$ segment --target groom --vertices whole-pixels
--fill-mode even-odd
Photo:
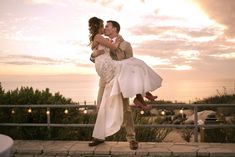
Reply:
[[[130,107],[129,100],[128,98],[123,98],[123,106],[124,116],[123,123],[125,127],[127,133],[126,135],[127,141],[128,141],[130,145],[130,149],[134,150],[137,149],[138,149],[138,143],[135,138],[134,121],[133,123],[132,111]],[[120,26],[118,22],[110,20],[106,24],[104,32],[105,36],[108,36],[112,41],[114,44],[118,36],[120,30]],[[124,55],[122,59],[126,59],[131,57],[133,56],[132,49],[132,48],[129,42],[127,42],[125,41],[121,43],[119,47],[124,53]],[[100,79],[99,84],[99,88],[97,101],[97,105],[99,106],[101,102],[104,90],[106,85],[104,80]],[[95,146],[104,142],[105,141],[102,141],[97,139],[93,139],[89,144],[89,146]],[[93,52],[90,59],[93,63],[95,61],[95,57],[104,52],[98,51],[96,51],[96,53]],[[115,54],[111,53],[110,52],[111,57],[115,60],[120,60],[120,57],[117,57]]]

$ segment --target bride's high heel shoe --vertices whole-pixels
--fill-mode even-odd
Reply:
[[[152,101],[154,101],[157,97],[158,99],[158,96],[154,96],[149,92],[147,92],[145,97],[149,100]]]
[[[134,101],[133,101],[135,106],[144,110],[148,110],[152,109],[152,106],[151,105],[147,105],[140,102],[142,101],[140,101],[136,98],[135,97]]]

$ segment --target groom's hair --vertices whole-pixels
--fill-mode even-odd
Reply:
[[[112,23],[112,26],[116,28],[118,34],[120,31],[120,24],[117,22],[112,20],[108,20],[110,21],[107,21],[107,23]]]

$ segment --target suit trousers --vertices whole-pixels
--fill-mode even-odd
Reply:
[[[130,141],[135,140],[135,132],[134,125],[133,116],[129,101],[129,98],[123,98],[123,115],[124,113],[123,118],[124,118],[123,121],[123,126],[125,127],[126,133],[126,137],[127,141]],[[99,107],[101,102],[105,87],[105,81],[100,78],[99,83],[99,87],[97,101],[97,106]]]

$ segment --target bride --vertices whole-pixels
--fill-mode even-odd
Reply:
[[[124,58],[125,52],[121,51],[120,47],[124,41],[120,40],[113,44],[108,40],[102,36],[104,32],[104,27],[103,20],[96,17],[89,18],[90,43],[92,50],[102,50],[105,52],[95,58],[95,67],[98,74],[105,81],[106,85],[100,106],[95,125],[93,132],[93,136],[94,138],[103,140],[104,138],[113,134],[117,132],[120,128],[122,124],[123,118],[123,106],[122,97],[127,98],[137,96],[134,100],[134,104],[140,107],[145,109],[145,104],[139,105],[143,102],[138,98],[144,96],[150,99],[155,99],[155,97],[149,92],[155,90],[161,86],[162,78],[156,73],[146,64],[143,61],[133,57],[119,61],[113,60],[110,55],[110,51],[115,54],[120,58]]]

